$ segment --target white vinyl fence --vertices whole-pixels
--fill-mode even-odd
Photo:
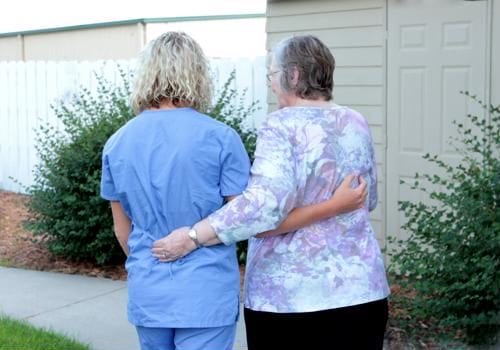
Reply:
[[[123,70],[133,69],[134,61],[57,62],[40,62],[0,62],[0,189],[24,193],[23,187],[32,185],[34,164],[38,161],[35,149],[35,132],[40,126],[49,124],[59,128],[60,124],[54,114],[50,106],[59,100],[63,100],[83,86],[94,92],[97,84],[94,72],[114,82],[120,82],[118,64]],[[260,108],[254,117],[256,125],[264,118],[267,109],[266,105],[267,91],[265,76],[265,58],[260,57],[253,59],[211,59],[216,93],[227,80],[231,72],[235,69],[236,77],[232,87],[240,92],[247,89],[245,104],[249,105],[253,101],[258,101]]]

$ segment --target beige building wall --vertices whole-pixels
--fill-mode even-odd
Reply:
[[[8,37],[0,38],[0,61],[11,61],[22,60],[23,54],[23,41],[21,36],[16,36],[14,37]]]
[[[142,24],[134,24],[121,26],[102,28],[95,28],[29,35],[24,36],[24,60],[90,60],[113,59],[125,59],[134,58],[142,47],[144,39],[144,30]]]
[[[284,38],[296,34],[309,34],[316,35],[329,46],[336,60],[334,99],[336,103],[354,108],[365,116],[370,125],[375,145],[379,180],[379,204],[372,214],[372,222],[380,243],[385,245],[385,139],[385,55],[386,49],[385,45],[386,9],[384,0],[311,0],[307,1],[268,1],[267,16],[267,50],[271,49],[275,43]],[[269,92],[269,111],[276,110],[276,101],[273,94]]]

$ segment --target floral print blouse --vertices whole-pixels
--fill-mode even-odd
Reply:
[[[243,193],[208,218],[218,237],[226,244],[249,238],[245,285],[245,306],[253,310],[284,313],[317,311],[360,304],[382,299],[388,296],[389,290],[382,255],[369,220],[369,210],[373,210],[377,201],[377,182],[373,143],[367,122],[362,115],[351,109],[333,104],[330,108],[318,107],[287,107],[270,114],[260,127],[255,156],[248,187]],[[320,202],[328,199],[348,174],[360,174],[368,182],[369,193],[365,207],[350,213],[339,215],[286,234],[264,238],[254,238],[255,234],[276,228],[293,208]]]

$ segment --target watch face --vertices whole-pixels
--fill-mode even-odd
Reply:
[[[188,236],[192,239],[197,247],[201,246],[200,245],[199,242],[197,238],[197,234],[196,230],[192,229],[191,228],[188,232]]]
[[[188,232],[189,237],[193,240],[196,240],[197,238],[196,232],[192,229],[191,228]]]

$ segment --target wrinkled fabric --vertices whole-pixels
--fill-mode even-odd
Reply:
[[[377,179],[373,143],[367,122],[360,113],[348,108],[334,105],[330,108],[287,107],[270,114],[259,131],[257,147],[249,185],[243,194],[209,217],[209,221],[220,239],[227,244],[250,237],[245,284],[245,306],[255,311],[284,312],[308,312],[355,305],[385,298],[389,292],[382,255],[369,220],[369,211],[375,208],[377,201]],[[293,208],[320,202],[328,199],[346,176],[353,173],[363,176],[368,183],[369,193],[365,208],[331,218],[287,234],[266,238],[251,238],[258,233],[273,229],[279,225]]]
[[[139,342],[142,350],[232,350],[236,331],[236,323],[229,326],[219,327],[195,328],[178,328],[176,329],[168,328],[136,327],[139,338]]]
[[[234,243],[228,246],[222,245],[198,249],[175,262],[161,263],[151,255],[152,243],[178,227],[191,226],[223,205],[224,197],[241,193],[247,184],[250,166],[248,157],[238,134],[228,126],[190,108],[171,110],[145,111],[130,121],[113,135],[104,146],[101,186],[101,195],[104,199],[119,201],[132,222],[132,229],[128,240],[129,254],[126,263],[128,275],[128,317],[133,325],[147,327],[218,327],[233,325],[238,318],[239,306],[239,272]]]

